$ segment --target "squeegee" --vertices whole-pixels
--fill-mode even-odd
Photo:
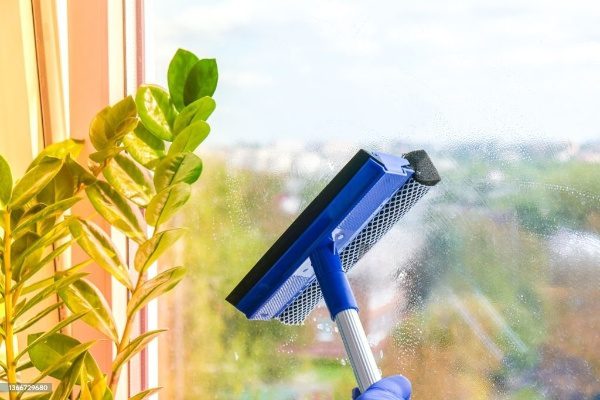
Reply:
[[[226,299],[251,320],[265,320],[276,319],[286,324],[301,325],[320,300],[324,300],[332,319],[336,323],[360,390],[364,391],[381,377],[358,314],[358,306],[347,279],[346,274],[430,188],[441,180],[426,151],[420,150],[407,153],[402,157],[360,150],[306,208],[233,290]]]

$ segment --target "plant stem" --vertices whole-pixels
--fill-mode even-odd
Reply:
[[[13,317],[13,300],[18,300],[13,298],[11,291],[12,280],[11,259],[11,244],[12,238],[10,214],[8,211],[4,214],[4,256],[5,278],[4,286],[5,308],[5,327],[4,325],[5,335],[6,363],[7,369],[7,383],[12,384],[17,383],[14,349]],[[9,389],[9,398],[13,400],[17,399],[17,393]]]
[[[125,326],[122,334],[121,339],[117,345],[117,352],[115,358],[124,351],[126,347],[129,343],[129,339],[131,332],[132,327],[135,316],[135,315],[127,315]],[[120,375],[121,367],[120,367],[112,371],[109,382],[109,386],[111,391],[114,396],[118,386]],[[143,274],[139,273],[136,284],[132,292],[131,293],[131,297],[135,294],[141,285],[143,281]]]

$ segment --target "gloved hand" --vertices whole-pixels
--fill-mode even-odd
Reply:
[[[360,392],[357,387],[353,391],[353,400],[409,400],[411,395],[411,385],[409,380],[403,376],[399,375],[386,377],[372,385],[362,394]]]

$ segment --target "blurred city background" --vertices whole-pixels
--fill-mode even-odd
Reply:
[[[424,3],[337,1],[153,1],[149,2],[148,38],[150,46],[149,71],[166,71],[166,63],[177,47],[186,47],[204,56],[217,58],[221,74],[211,135],[200,153],[204,161],[204,173],[182,218],[191,233],[171,257],[190,268],[189,278],[159,306],[159,324],[171,329],[160,341],[160,382],[165,382],[164,399],[348,399],[355,382],[338,334],[324,307],[317,309],[302,327],[284,326],[276,322],[250,322],[223,299],[302,210],[359,148],[397,154],[425,147],[443,179],[357,266],[351,276],[369,339],[384,375],[403,373],[413,382],[414,399],[598,399],[600,395],[600,128],[600,41],[599,6],[585,0],[559,4],[537,1]]]
[[[404,373],[414,384],[415,398],[502,399],[591,399],[600,394],[600,163],[600,143],[577,146],[570,143],[523,143],[512,145],[485,142],[428,149],[444,180],[357,265],[351,276],[368,336],[384,374]],[[223,147],[206,154],[204,177],[183,217],[192,232],[173,257],[190,267],[190,278],[160,307],[160,318],[171,330],[161,343],[161,376],[173,391],[168,398],[277,399],[347,399],[354,380],[334,325],[323,307],[314,312],[303,327],[288,327],[277,323],[249,322],[223,299],[298,214],[354,152],[356,148],[340,148],[333,143],[308,146],[287,145]],[[397,142],[376,149],[398,154],[415,147]]]

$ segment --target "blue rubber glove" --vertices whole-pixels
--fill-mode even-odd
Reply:
[[[357,387],[353,391],[353,400],[409,400],[411,395],[411,385],[409,380],[403,376],[399,375],[395,375],[383,379],[370,386],[362,395]]]

